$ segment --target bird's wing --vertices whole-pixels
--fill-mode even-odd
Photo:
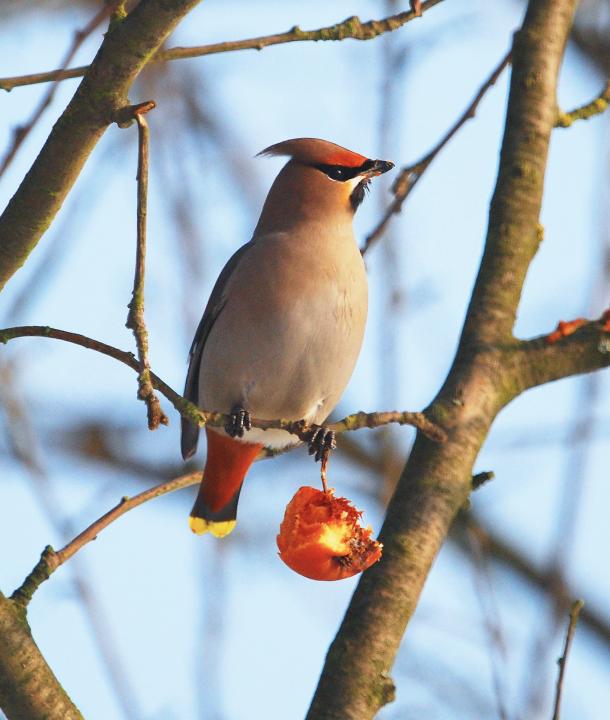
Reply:
[[[226,302],[224,291],[229,280],[243,256],[252,245],[252,241],[247,243],[237,250],[229,260],[221,272],[214,286],[203,315],[195,334],[189,353],[189,364],[183,397],[198,405],[199,385],[199,378],[201,359],[206,340],[215,322],[219,316]],[[181,450],[184,461],[196,453],[200,427],[182,416],[181,421]],[[215,408],[205,408],[211,411]]]

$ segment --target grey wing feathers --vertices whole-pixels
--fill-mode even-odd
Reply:
[[[215,284],[196,332],[189,352],[189,366],[183,396],[196,405],[199,401],[199,379],[201,359],[206,340],[226,301],[223,296],[225,287],[230,277],[237,266],[241,257],[251,245],[250,241],[237,250],[229,260],[221,272]],[[181,452],[184,460],[190,458],[197,450],[200,427],[182,416],[181,421]],[[215,408],[204,408],[208,410],[215,410]]]

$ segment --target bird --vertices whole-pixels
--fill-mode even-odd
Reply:
[[[235,528],[240,491],[248,469],[265,448],[277,450],[299,443],[299,438],[284,430],[251,427],[251,418],[300,420],[319,428],[337,404],[351,376],[362,345],[367,315],[368,293],[365,266],[353,232],[352,218],[363,200],[371,178],[391,170],[393,162],[371,159],[331,142],[315,138],[296,138],[273,144],[258,155],[289,158],[271,186],[251,240],[239,248],[226,263],[214,286],[191,345],[184,397],[201,408],[226,413],[232,418],[225,428],[206,426],[207,456],[200,487],[189,520],[192,532],[223,537]],[[181,450],[185,461],[197,451],[200,426],[182,417]],[[312,442],[328,442],[328,433],[318,432]]]

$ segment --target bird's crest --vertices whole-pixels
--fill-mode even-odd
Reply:
[[[296,161],[308,165],[316,165],[320,164],[336,166],[357,168],[367,161],[366,157],[331,142],[315,138],[297,138],[288,140],[272,145],[260,152],[257,156],[287,156]]]

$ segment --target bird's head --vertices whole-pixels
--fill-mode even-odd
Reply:
[[[342,213],[353,214],[361,203],[371,178],[386,172],[394,167],[393,162],[371,159],[328,141],[314,138],[297,138],[275,144],[262,151],[259,155],[268,156],[288,156],[290,160],[279,174],[269,194],[267,204],[272,211],[275,206],[290,206],[290,211],[309,216],[313,213],[324,215]]]

